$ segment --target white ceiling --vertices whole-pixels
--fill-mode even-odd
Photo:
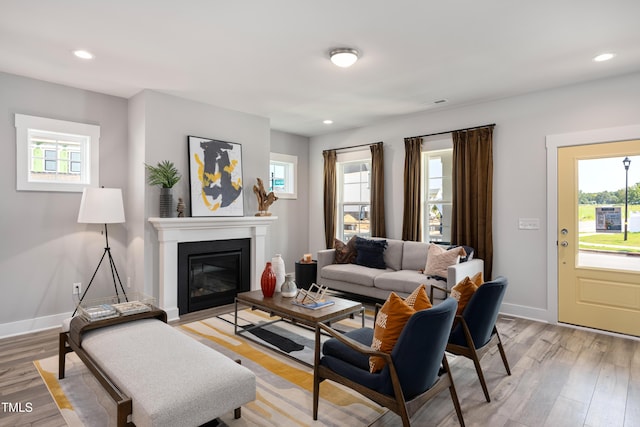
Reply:
[[[446,108],[640,71],[640,0],[549,0],[529,1],[507,0],[186,0],[0,0],[0,71],[16,74],[128,98],[145,88],[269,118],[273,129],[309,136],[367,125],[393,116],[436,108]],[[347,46],[361,50],[361,59],[350,69],[337,68],[327,59],[330,48]],[[80,61],[70,53],[80,47],[96,54],[93,61]],[[617,53],[613,60],[601,63],[591,61],[595,55],[608,51]],[[323,119],[334,119],[334,125],[323,125]],[[446,104],[433,104],[439,99],[448,99]]]

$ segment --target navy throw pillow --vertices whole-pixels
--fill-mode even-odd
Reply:
[[[461,263],[464,262],[472,260],[474,255],[474,249],[471,247],[463,245],[452,245],[447,248],[447,250],[448,250],[461,246],[463,247],[467,255],[466,257],[461,257],[459,262]]]
[[[365,239],[357,236],[355,244],[357,250],[357,254],[355,263],[363,266],[380,269],[385,269],[386,267],[383,256],[384,252],[388,245],[387,240],[375,240]]]

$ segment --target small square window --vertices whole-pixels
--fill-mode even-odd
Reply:
[[[275,193],[277,197],[285,199],[297,199],[297,156],[275,153],[270,153],[270,166],[269,189]]]
[[[17,114],[15,114],[17,160],[17,191],[57,191],[80,192],[87,186],[98,187],[98,162],[100,126]]]

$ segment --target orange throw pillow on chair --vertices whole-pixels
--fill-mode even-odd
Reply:
[[[427,294],[426,289],[426,285],[422,284],[411,293],[404,301],[407,305],[417,311],[431,308],[432,304]]]
[[[391,352],[399,337],[406,323],[415,310],[407,305],[397,294],[392,291],[389,297],[380,310],[377,315],[374,330],[374,334],[371,349],[378,350],[387,353]],[[386,363],[384,359],[378,356],[371,356],[369,359],[370,372],[376,372],[382,370]]]
[[[481,286],[484,282],[482,272],[478,272],[472,278],[466,277],[452,288],[450,295],[458,301],[458,306],[456,315],[461,315],[464,309],[479,286]]]

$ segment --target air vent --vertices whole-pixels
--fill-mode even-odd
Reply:
[[[445,99],[442,99],[434,101],[434,104],[440,104],[445,103],[448,101]]]

